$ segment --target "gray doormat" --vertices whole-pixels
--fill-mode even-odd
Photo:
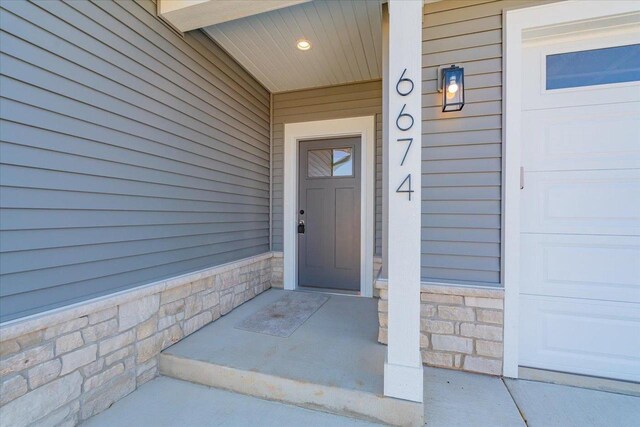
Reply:
[[[285,295],[275,302],[262,308],[236,325],[235,328],[247,331],[282,337],[288,337],[300,326],[330,298],[326,296],[318,294],[303,292],[292,292]]]

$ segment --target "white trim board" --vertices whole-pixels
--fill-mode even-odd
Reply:
[[[284,192],[284,239],[283,243],[284,261],[283,281],[285,290],[296,290],[298,281],[297,268],[297,220],[298,198],[298,161],[299,141],[304,139],[329,138],[347,136],[361,136],[361,211],[360,286],[360,296],[373,297],[374,220],[375,186],[375,116],[360,117],[284,124]]]
[[[523,32],[537,28],[559,26],[580,21],[594,21],[594,26],[605,17],[636,12],[640,9],[639,3],[632,1],[610,1],[590,2],[589,7],[584,7],[583,2],[573,0],[556,3],[506,11],[503,18],[503,63],[505,72],[503,79],[503,209],[502,281],[505,291],[503,376],[518,378],[519,322],[520,228],[520,188],[521,142],[520,138],[522,102],[522,68]]]

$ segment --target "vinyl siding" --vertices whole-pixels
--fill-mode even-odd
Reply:
[[[500,286],[501,260],[502,102],[502,28],[503,12],[508,9],[532,6],[531,0],[458,0],[425,4],[423,26],[422,114],[423,126],[422,151],[422,280],[428,281]],[[437,90],[437,67],[463,63],[465,71],[465,106],[461,112],[441,113],[441,95]],[[544,0],[535,3],[548,3]]]
[[[492,1],[457,1],[453,2],[439,2],[425,5],[423,26],[422,167],[422,279],[426,281],[495,285],[500,285],[501,222],[502,82],[502,12],[505,5],[518,2]],[[465,92],[466,104],[461,112],[441,113],[441,95],[437,90],[437,67],[463,62],[465,70]]]
[[[149,0],[134,2],[3,2],[1,14],[1,151],[0,310],[3,321],[269,251],[269,92],[199,30],[180,37],[156,17],[156,4]]]
[[[382,91],[381,80],[361,83],[350,84],[314,89],[279,93],[273,94],[273,227],[272,248],[276,251],[283,251],[283,167],[284,123],[290,123],[376,115],[376,152],[375,177],[376,181],[375,230],[375,251],[377,255],[381,255],[382,213],[382,120]]]

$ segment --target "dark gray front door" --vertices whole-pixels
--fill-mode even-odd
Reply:
[[[299,160],[298,253],[298,286],[355,291],[360,291],[360,182],[361,176],[360,153],[360,137],[348,137],[344,138],[300,141]],[[301,226],[304,222],[304,233]]]

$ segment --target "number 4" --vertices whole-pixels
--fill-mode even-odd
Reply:
[[[402,182],[398,187],[396,191],[398,193],[408,193],[409,200],[411,200],[411,193],[413,193],[411,179],[411,174],[408,174]],[[408,186],[408,189],[402,189],[402,188],[405,184],[406,182]]]

